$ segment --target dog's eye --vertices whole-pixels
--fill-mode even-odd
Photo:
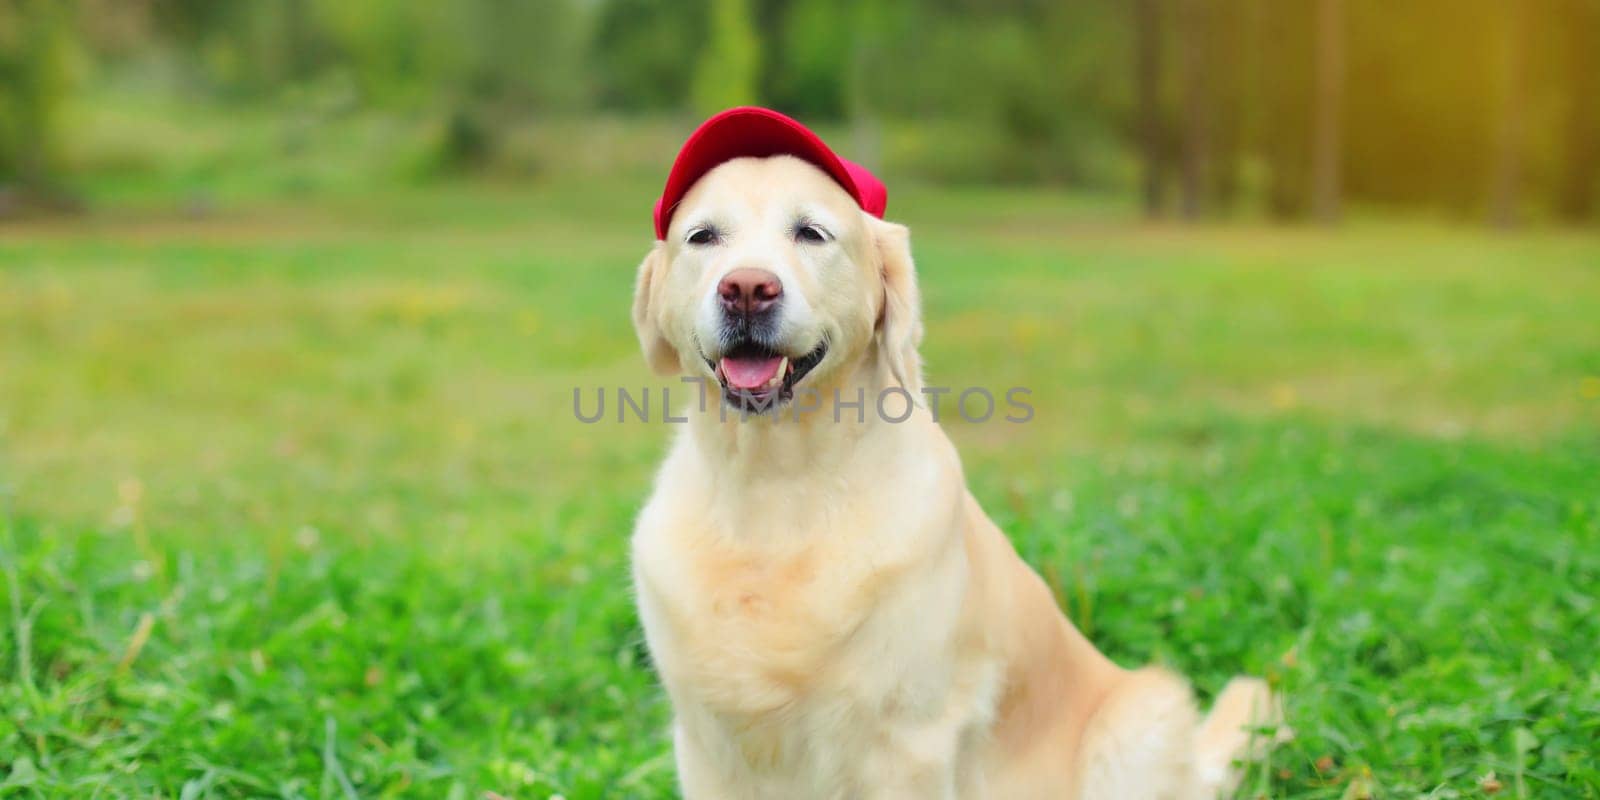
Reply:
[[[687,242],[692,245],[703,246],[715,244],[719,238],[717,233],[713,229],[701,227],[690,232],[687,238]]]
[[[795,231],[795,237],[798,242],[810,244],[819,244],[827,241],[827,237],[824,231],[816,225],[807,223],[798,226]]]

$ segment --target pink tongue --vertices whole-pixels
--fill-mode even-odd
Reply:
[[[751,390],[761,388],[775,376],[783,359],[779,356],[767,358],[758,357],[742,358],[723,357],[720,362],[721,370],[729,386],[738,389]]]

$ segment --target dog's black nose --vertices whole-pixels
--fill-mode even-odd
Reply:
[[[769,310],[776,305],[782,294],[782,284],[776,275],[764,269],[740,268],[729,273],[719,282],[718,291],[724,311],[745,316],[752,316]]]

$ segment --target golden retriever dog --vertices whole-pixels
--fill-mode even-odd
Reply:
[[[899,423],[904,399],[921,398],[919,296],[906,228],[869,215],[836,178],[806,159],[780,154],[728,159],[703,174],[667,211],[670,222],[639,268],[632,316],[648,362],[657,372],[702,379],[631,540],[635,591],[648,646],[674,710],[674,747],[683,794],[688,798],[1214,798],[1235,788],[1240,760],[1261,757],[1267,746],[1257,728],[1277,723],[1269,688],[1256,678],[1233,679],[1202,720],[1185,681],[1162,668],[1122,669],[1096,650],[1056,607],[1051,593],[966,489],[959,455],[922,401]],[[877,398],[893,388],[890,413],[878,414]]]

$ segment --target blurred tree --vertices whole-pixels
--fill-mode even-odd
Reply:
[[[1600,0],[1411,0],[1397,5],[1343,0],[616,0],[166,0],[0,0],[0,182],[41,181],[61,171],[60,110],[78,63],[202,90],[202,98],[282,105],[304,142],[323,118],[361,107],[404,112],[438,126],[441,164],[488,164],[533,123],[561,114],[693,110],[703,113],[761,100],[810,121],[848,123],[850,156],[939,179],[1051,183],[1136,191],[1147,215],[1177,207],[1190,218],[1258,204],[1276,218],[1335,218],[1346,203],[1483,212],[1502,223],[1549,209],[1568,219],[1593,218],[1600,185]]]
[[[1341,111],[1344,88],[1344,16],[1342,0],[1318,0],[1317,27],[1316,102],[1313,153],[1313,205],[1317,218],[1326,224],[1336,222],[1341,214]]]
[[[220,3],[209,0],[163,0],[150,6],[157,27],[170,39],[177,42],[186,49],[195,49],[208,38],[224,32],[238,17],[241,7],[236,4]]]
[[[1208,103],[1212,106],[1209,202],[1214,213],[1225,214],[1236,210],[1243,190],[1247,127],[1251,119],[1252,89],[1249,70],[1260,66],[1250,62],[1251,37],[1255,31],[1251,26],[1250,0],[1211,0],[1212,22],[1208,39],[1208,60],[1213,74],[1208,82]]]
[[[574,111],[584,107],[591,93],[583,63],[589,44],[584,17],[576,4],[562,0],[455,0],[466,18],[463,40],[471,45],[463,49],[466,57],[461,67],[462,88],[477,102],[514,113]]]
[[[889,54],[891,40],[907,31],[907,12],[912,9],[911,3],[897,0],[858,0],[853,5],[851,46],[847,62],[844,104],[851,125],[853,158],[871,169],[880,170],[883,166],[883,135],[881,122],[885,96],[895,90],[897,81],[884,79],[897,73]]]
[[[61,136],[61,112],[71,89],[73,4],[64,0],[0,0],[0,189],[12,183],[37,200],[58,190]]]
[[[1167,158],[1165,115],[1162,102],[1165,0],[1135,0],[1133,7],[1133,22],[1136,60],[1135,69],[1138,112],[1137,136],[1141,165],[1141,203],[1146,217],[1159,217],[1165,209],[1165,192],[1170,172],[1170,163]]]
[[[1308,98],[1311,79],[1307,55],[1312,49],[1312,25],[1305,4],[1259,0],[1258,13],[1263,33],[1261,41],[1264,67],[1258,75],[1262,108],[1258,145],[1267,167],[1266,206],[1271,216],[1281,219],[1300,217],[1306,209],[1309,168],[1310,116]]]
[[[1595,0],[1564,0],[1560,7],[1567,17],[1560,25],[1566,39],[1564,56],[1567,91],[1563,98],[1565,105],[1563,140],[1564,169],[1560,170],[1557,207],[1563,219],[1574,222],[1590,219],[1594,215],[1596,186],[1600,179],[1600,122],[1596,113],[1596,104],[1600,102],[1600,28],[1600,3]]]
[[[1116,168],[1108,156],[1121,150],[1117,128],[1129,115],[1122,85],[1132,60],[1125,16],[1113,0],[1089,0],[1077,3],[1048,3],[1025,0],[983,3],[950,1],[951,11],[934,15],[919,7],[922,18],[886,52],[878,84],[901,88],[907,75],[916,75],[930,91],[925,113],[960,124],[961,134],[982,145],[981,162],[966,168],[972,176],[990,180],[1063,183],[1086,186],[1109,181]],[[877,98],[886,107],[898,103],[889,91]]]
[[[853,77],[851,65],[860,35],[846,22],[855,16],[854,5],[846,0],[794,0],[790,2],[767,1],[760,4],[762,27],[772,33],[764,40],[766,57],[761,70],[761,92],[766,101],[786,112],[805,119],[841,119],[846,115],[847,97]]]
[[[384,107],[408,107],[427,103],[443,77],[463,73],[467,56],[466,4],[451,5],[387,0],[317,0],[313,19],[334,54],[333,72],[348,76],[366,102]]]
[[[682,108],[695,72],[695,59],[685,56],[702,46],[708,11],[705,0],[682,0],[670,3],[659,0],[609,0],[600,7],[591,59],[598,82],[598,101],[602,107],[629,110],[676,110]]]
[[[124,63],[149,52],[149,46],[154,36],[152,11],[148,4],[123,0],[74,0],[77,35],[81,46],[94,61],[120,61]]]
[[[324,0],[324,21],[334,31],[343,61],[353,69],[365,94],[383,105],[418,105],[442,116],[436,164],[447,169],[478,168],[494,159],[508,130],[551,114],[576,112],[588,108],[596,92],[587,78],[590,43],[587,18],[578,5],[560,0],[462,0],[446,4],[415,0],[398,4],[391,0]]]
[[[1208,55],[1210,12],[1207,0],[1178,0],[1178,20],[1183,93],[1182,97],[1183,137],[1181,153],[1180,208],[1184,219],[1199,219],[1205,212],[1211,150],[1211,118],[1213,111],[1208,84],[1211,71]]]
[[[1517,225],[1523,167],[1523,147],[1527,88],[1524,84],[1527,71],[1525,38],[1530,27],[1528,6],[1531,0],[1499,0],[1500,24],[1498,95],[1496,107],[1495,145],[1490,192],[1490,220],[1496,227],[1509,228]]]
[[[1345,7],[1348,33],[1347,85],[1361,89],[1344,94],[1344,184],[1347,197],[1388,207],[1429,206],[1465,215],[1482,213],[1495,144],[1497,50],[1502,37],[1498,0],[1418,0],[1385,8],[1372,3],[1350,3]]]
[[[759,61],[760,41],[753,25],[749,0],[710,0],[709,27],[704,47],[699,56],[691,88],[691,101],[697,112],[708,115],[729,107],[758,102]]]
[[[162,0],[149,6],[158,28],[190,68],[181,74],[192,85],[213,94],[238,99],[252,99],[309,76],[325,64],[320,31],[310,20],[311,10],[306,0],[263,1],[222,3],[203,0]]]

